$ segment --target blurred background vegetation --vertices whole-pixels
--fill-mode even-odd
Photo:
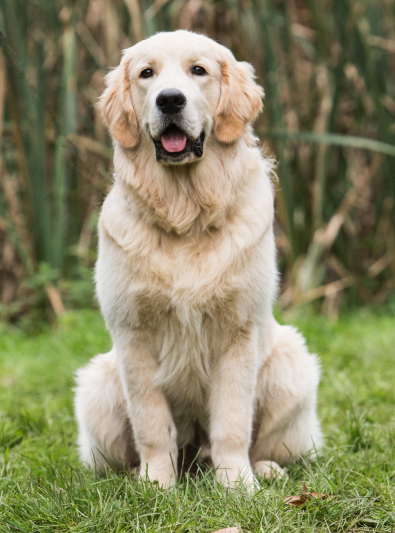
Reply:
[[[265,110],[255,127],[267,152],[277,157],[279,179],[276,204],[276,233],[282,279],[280,306],[287,307],[311,301],[327,315],[336,318],[343,300],[344,305],[394,302],[395,268],[395,2],[391,0],[152,0],[0,0],[0,178],[0,318],[32,327],[42,319],[48,320],[69,308],[93,305],[92,269],[96,251],[96,224],[100,205],[112,182],[112,145],[94,107],[104,87],[103,78],[110,67],[118,65],[123,49],[156,32],[185,28],[206,34],[232,49],[237,59],[251,61],[266,92]]]

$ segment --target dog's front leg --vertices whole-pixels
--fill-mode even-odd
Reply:
[[[217,360],[215,364],[210,399],[210,430],[211,452],[212,461],[217,470],[217,477],[225,486],[233,486],[241,480],[251,491],[254,487],[255,481],[249,459],[249,448],[251,439],[254,399],[258,372],[257,351],[257,342],[253,328],[239,330],[232,338],[231,344]]]
[[[157,364],[149,348],[148,341],[150,337],[148,332],[119,331],[114,335],[120,366],[120,373],[126,399],[128,415],[132,425],[134,439],[136,448],[141,460],[140,475],[145,477],[148,470],[148,477],[152,480],[157,480],[162,487],[169,487],[176,482],[177,456],[178,452],[176,439],[177,435],[176,428],[166,399],[163,392],[155,382],[155,375],[157,368]]]

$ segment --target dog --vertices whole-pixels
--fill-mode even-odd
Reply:
[[[315,408],[320,366],[315,355],[308,353],[303,337],[292,327],[278,324],[271,313],[278,286],[273,220],[274,216],[273,162],[262,155],[250,125],[262,110],[263,89],[255,83],[252,65],[237,61],[228,49],[205,36],[182,30],[157,34],[125,50],[120,65],[106,76],[107,87],[98,104],[113,140],[115,182],[103,204],[99,224],[99,248],[95,274],[97,298],[114,346],[109,353],[98,355],[77,372],[75,401],[80,459],[90,467],[134,470],[167,488],[176,482],[178,451],[192,442],[200,448],[199,461],[211,460],[220,482],[231,488],[241,482],[253,491],[257,476],[282,475],[285,462],[309,452],[313,457],[323,440]]]

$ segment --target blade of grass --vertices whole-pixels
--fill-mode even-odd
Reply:
[[[313,143],[326,143],[332,145],[354,148],[358,148],[378,152],[395,158],[395,145],[394,145],[371,139],[348,135],[333,133],[298,132],[291,132],[274,130],[267,132],[259,132],[258,134],[260,138],[290,140]]]

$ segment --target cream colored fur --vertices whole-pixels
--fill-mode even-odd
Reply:
[[[308,352],[300,334],[291,326],[280,326],[272,317],[272,306],[278,289],[273,230],[273,194],[271,162],[262,156],[249,125],[261,110],[262,90],[255,84],[251,66],[237,62],[228,50],[204,36],[182,31],[158,34],[125,51],[121,64],[110,75],[100,106],[114,140],[114,165],[117,178],[103,205],[99,226],[99,253],[96,268],[97,297],[114,345],[110,353],[99,355],[77,373],[76,406],[81,460],[92,467],[136,468],[166,488],[176,481],[177,450],[200,437],[201,455],[212,459],[219,479],[228,486],[241,480],[251,489],[254,485],[253,467],[261,475],[283,472],[279,466],[320,446],[321,434],[316,414],[316,394],[320,371],[316,357]],[[183,165],[157,163],[152,139],[160,131],[160,120],[154,103],[159,90],[173,86],[183,91],[188,103],[183,116],[185,130],[195,139],[204,128],[206,135],[204,154],[201,160],[187,159]],[[209,74],[198,78],[191,75],[192,65],[202,65]],[[141,80],[138,75],[144,67],[156,70],[153,78]]]

